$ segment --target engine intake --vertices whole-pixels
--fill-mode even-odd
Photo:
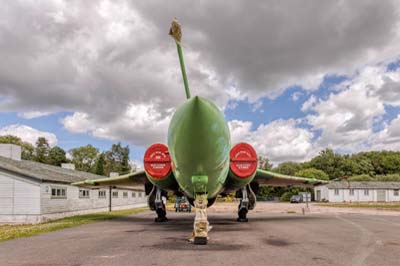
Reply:
[[[169,154],[168,148],[165,144],[157,143],[151,145],[146,151],[144,155],[144,167],[146,172],[151,178],[158,179],[163,179],[169,176],[171,172],[171,158]]]
[[[255,172],[256,172],[258,163],[257,156],[256,152],[252,146],[246,143],[238,143],[231,149],[230,154],[230,172],[236,177],[240,179],[246,179],[254,176]]]

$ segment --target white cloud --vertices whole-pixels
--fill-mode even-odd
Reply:
[[[297,92],[293,93],[291,97],[294,102],[298,101],[299,99],[303,94],[302,92]]]
[[[369,149],[376,150],[400,150],[400,115],[397,116],[397,117],[388,123],[384,126],[383,130],[374,134],[370,137],[369,142],[370,146]]]
[[[71,115],[67,116],[61,120],[61,121],[66,129],[71,132],[76,133],[86,133],[96,129],[96,125],[91,121],[90,120],[88,113],[76,112]]]
[[[313,130],[321,130],[321,135],[317,141],[319,146],[345,150],[352,152],[368,149],[371,144],[371,138],[375,138],[375,134],[373,128],[375,123],[381,123],[382,116],[385,114],[385,105],[400,106],[400,70],[394,71],[387,71],[387,64],[381,64],[374,66],[367,66],[362,69],[354,76],[335,88],[340,90],[330,94],[326,100],[317,99],[313,96],[303,104],[302,111],[312,110],[316,113],[307,116],[307,121],[313,128]],[[381,131],[379,139],[384,142],[384,137],[389,138],[390,136]],[[389,132],[389,128],[384,129]]]
[[[47,139],[50,146],[54,146],[57,145],[57,138],[55,134],[49,132],[41,131],[25,125],[14,124],[1,128],[0,129],[0,135],[12,135],[16,136],[20,138],[24,141],[28,142],[34,145],[39,137],[44,137]]]
[[[311,109],[317,102],[317,98],[313,95],[311,95],[311,97],[303,103],[301,110],[301,111],[305,112]]]
[[[228,123],[231,133],[233,144],[243,141],[253,145],[259,155],[267,156],[274,164],[286,161],[304,161],[311,158],[311,156],[315,155],[315,150],[312,143],[313,134],[306,129],[298,127],[297,121],[293,119],[287,120],[276,120],[266,125],[262,124],[255,130],[251,131],[252,122],[248,121],[243,121],[233,120]]]
[[[166,142],[166,136],[168,127],[172,114],[173,109],[166,111],[168,112],[164,115],[158,112],[154,104],[144,105],[146,104],[141,104],[137,105],[129,105],[121,116],[108,121],[98,121],[95,116],[84,113],[77,112],[64,118],[61,121],[67,130],[74,133],[88,133],[95,137],[116,140],[122,140],[127,141],[135,145],[141,145],[144,143],[158,142],[156,141]]]
[[[33,111],[29,111],[31,112],[27,112],[19,113],[18,116],[19,116],[26,119],[31,119],[40,117],[49,115],[52,113],[50,112]]]
[[[228,103],[246,99],[251,103],[256,103],[263,96],[276,97],[289,86],[299,85],[311,90],[316,90],[326,74],[332,73],[352,75],[359,66],[372,63],[397,56],[399,44],[399,18],[398,7],[395,1],[344,1],[334,2],[316,1],[311,9],[298,2],[257,2],[231,1],[228,6],[215,1],[178,1],[171,3],[160,1],[60,1],[6,1],[0,10],[0,59],[0,111],[14,111],[29,119],[49,112],[68,111],[73,113],[64,119],[64,127],[73,132],[87,132],[95,136],[113,139],[127,139],[141,146],[165,137],[159,131],[165,129],[170,116],[170,110],[184,101],[184,90],[175,45],[167,35],[169,23],[173,17],[179,14],[183,27],[184,53],[192,94],[198,94],[213,100],[222,109],[226,108]],[[145,106],[152,117],[147,122],[131,117],[127,111],[132,106]],[[388,89],[377,92],[382,99],[396,99],[396,88],[387,82]],[[246,10],[253,15],[242,17],[242,10]],[[391,104],[398,104],[399,100],[391,100]]]

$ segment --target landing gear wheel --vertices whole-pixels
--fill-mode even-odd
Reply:
[[[197,245],[206,245],[207,243],[207,237],[195,237],[194,240],[194,244]]]
[[[168,220],[166,216],[165,205],[163,205],[163,208],[160,208],[156,210],[157,216],[159,216],[155,218],[155,222],[167,222]]]
[[[248,222],[247,214],[247,210],[243,208],[240,211],[239,209],[238,215],[239,217],[237,218],[237,222]]]
[[[167,222],[168,220],[168,218],[166,217],[156,217],[155,220],[155,222],[159,223],[163,222]]]

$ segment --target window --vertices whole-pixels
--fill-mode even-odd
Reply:
[[[136,197],[136,193],[134,192],[132,192],[132,196],[133,198]]]
[[[367,196],[369,195],[369,190],[368,189],[364,189],[364,195]]]
[[[139,198],[142,197],[142,192],[138,192],[138,196]]]
[[[66,197],[66,188],[54,187],[52,187],[51,190],[51,198],[54,199],[65,199]]]
[[[394,189],[394,196],[399,196],[399,189]]]
[[[112,194],[113,199],[114,198],[118,198],[118,191],[113,191]]]
[[[87,189],[80,189],[79,192],[79,198],[89,198],[89,190]]]
[[[99,192],[98,197],[101,198],[106,198],[106,191],[104,190],[99,190]]]
[[[123,198],[127,198],[128,196],[128,192],[123,192]]]
[[[353,196],[354,196],[354,189],[350,189],[349,192],[350,195]]]
[[[339,195],[339,189],[335,189],[334,192],[335,195]]]

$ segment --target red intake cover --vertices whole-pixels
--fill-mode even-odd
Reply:
[[[150,146],[146,151],[144,155],[144,167],[146,172],[152,177],[157,179],[161,179],[165,177],[170,173],[171,169],[171,160],[168,149],[167,145],[157,143]]]
[[[253,147],[246,143],[239,143],[232,148],[230,152],[230,169],[237,177],[242,178],[247,178],[254,174],[257,168],[257,155]]]

